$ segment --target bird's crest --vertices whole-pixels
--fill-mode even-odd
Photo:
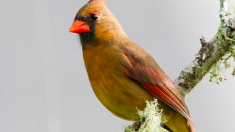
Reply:
[[[100,1],[101,2],[106,2],[106,0],[91,0],[87,3],[98,2]]]

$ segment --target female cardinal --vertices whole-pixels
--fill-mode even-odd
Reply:
[[[151,56],[144,50],[127,37],[121,26],[112,13],[106,8],[104,0],[91,0],[79,10],[71,27],[70,32],[79,34],[83,50],[83,55],[86,68],[92,88],[97,97],[104,106],[115,115],[126,120],[138,120],[137,109],[143,110],[145,106],[145,101],[157,98],[159,103],[159,108],[163,110],[162,118],[167,120],[167,122],[163,122],[162,125],[174,132],[195,132],[194,127],[190,119],[190,115],[187,107],[180,93],[176,87]]]

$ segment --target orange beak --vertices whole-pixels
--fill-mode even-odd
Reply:
[[[83,33],[91,31],[90,30],[89,25],[85,22],[84,21],[76,20],[72,25],[70,29],[70,32],[79,34]]]

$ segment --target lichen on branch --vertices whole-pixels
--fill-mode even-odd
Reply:
[[[168,132],[168,131],[161,127],[161,125],[162,119],[161,121],[162,110],[159,110],[158,107],[158,103],[156,98],[154,101],[146,101],[146,106],[145,110],[141,111],[139,109],[138,113],[139,117],[139,121],[134,123],[132,126],[129,126],[125,128],[125,132]]]
[[[210,81],[220,82],[220,81],[224,80],[223,74],[221,74],[221,72],[223,73],[224,68],[220,68],[222,63],[227,69],[230,63],[227,63],[231,60],[235,61],[234,60],[235,31],[235,13],[232,13],[228,11],[228,7],[226,7],[226,0],[220,0],[220,15],[221,23],[216,34],[211,40],[207,42],[203,37],[200,39],[201,43],[202,46],[194,60],[181,72],[179,76],[175,81],[175,83],[184,98],[202,79],[210,71],[211,75]],[[235,73],[235,68],[233,73],[234,75]],[[226,58],[229,57],[228,59]]]

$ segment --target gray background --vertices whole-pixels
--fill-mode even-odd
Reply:
[[[86,0],[2,0],[0,6],[0,119],[0,132],[121,132],[123,127],[130,123],[118,118],[114,116],[102,106],[95,96],[90,86],[83,62],[81,47],[77,35],[68,32],[73,20],[74,16],[78,9],[88,1]],[[168,75],[174,80],[179,74],[192,60],[200,47],[199,37],[203,36],[209,41],[217,31],[219,23],[219,4],[218,0],[196,0],[192,1],[186,0],[109,0],[107,4],[110,9],[116,16],[131,39],[140,45],[152,55]],[[187,98],[186,101],[190,110],[192,118],[198,132],[229,132],[234,131],[235,113],[235,83],[230,71],[226,71],[227,81],[220,84],[210,83],[207,75]]]

